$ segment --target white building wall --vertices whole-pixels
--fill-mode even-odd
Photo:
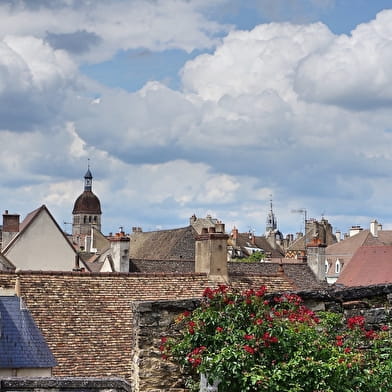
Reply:
[[[17,240],[5,254],[10,261],[18,268],[25,270],[41,270],[64,271],[70,271],[74,266],[75,252],[65,238],[62,233],[44,209],[30,224]]]

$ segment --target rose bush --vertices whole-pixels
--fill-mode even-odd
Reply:
[[[314,313],[305,306],[300,297],[294,294],[287,294],[266,298],[266,288],[241,292],[222,285],[215,289],[206,289],[203,295],[204,299],[200,307],[191,312],[184,312],[176,321],[181,328],[180,337],[163,337],[160,348],[165,359],[169,359],[181,365],[189,377],[188,387],[193,390],[199,389],[194,375],[205,374],[211,382],[219,380],[218,391],[225,392],[265,391],[304,392],[347,392],[351,391],[372,392],[390,392],[392,388],[392,347],[389,325],[384,325],[377,331],[366,329],[365,321],[362,316],[353,317],[344,322],[341,315],[326,312]]]

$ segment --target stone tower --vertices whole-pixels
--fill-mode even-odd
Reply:
[[[102,215],[100,202],[97,196],[92,191],[92,180],[93,178],[89,168],[88,169],[84,177],[84,192],[76,199],[72,213],[73,215],[72,231],[73,241],[78,244],[83,244],[85,237],[91,235],[91,230],[93,227],[100,231],[101,231],[101,215]]]

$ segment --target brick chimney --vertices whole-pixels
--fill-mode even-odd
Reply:
[[[205,273],[212,279],[221,282],[228,282],[227,253],[227,241],[229,237],[225,232],[223,223],[219,223],[217,227],[203,228],[201,234],[196,237],[195,262],[195,272],[200,273]]]
[[[20,218],[20,214],[10,214],[9,215],[8,210],[5,210],[3,217],[2,241],[2,248],[4,249],[8,244],[15,236],[19,231]]]

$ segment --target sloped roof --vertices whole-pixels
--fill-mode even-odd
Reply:
[[[283,257],[284,253],[282,249],[277,245],[277,249],[273,248],[266,238],[263,236],[253,236],[253,234],[247,233],[238,233],[235,241],[236,247],[240,247],[243,249],[254,249],[256,248],[263,249],[265,253],[270,253],[272,258],[276,258]],[[228,239],[229,244],[233,244],[234,242],[233,238]],[[252,235],[254,239],[252,243],[252,241]]]
[[[20,298],[16,296],[0,296],[0,368],[48,368],[56,366],[56,361],[40,331],[36,325],[29,311],[23,305]]]
[[[345,239],[337,243],[327,246],[326,251],[326,256],[340,256],[342,257],[347,256],[352,256],[355,251],[361,246],[362,246],[367,239],[371,235],[369,230],[363,230],[359,232],[359,233]]]
[[[42,206],[31,212],[27,215],[20,225],[20,229],[16,236],[11,240],[3,250],[3,253],[7,253],[8,250],[12,247],[14,243],[20,240],[24,233],[32,223],[41,213],[46,212],[53,222],[56,227],[63,236],[66,242],[71,248],[75,253],[75,250],[67,236],[60,227],[46,206],[42,204]]]
[[[11,263],[5,255],[4,256],[0,250],[0,270],[15,270],[15,266]]]
[[[177,260],[181,259],[186,260],[195,260],[195,237],[197,233],[192,226],[187,226],[187,227],[169,230],[164,230],[148,232],[135,232],[130,235],[130,259],[161,260]]]
[[[297,289],[302,290],[316,289],[326,287],[326,283],[318,281],[307,263],[297,262],[299,261],[294,262],[289,259],[282,259],[283,263],[271,262],[264,262],[252,263],[236,262],[232,261],[228,263],[229,276],[231,278],[236,275],[246,275],[273,276],[277,274],[282,267],[285,275]]]
[[[194,216],[194,218],[191,222],[191,226],[195,229],[198,234],[201,234],[203,228],[208,228],[213,227],[218,223],[218,219],[208,216],[205,218],[201,218]]]
[[[345,266],[340,275],[336,283],[346,286],[365,286],[377,284],[392,283],[392,246],[378,244],[380,245],[361,246],[355,253]]]
[[[115,374],[130,381],[132,377],[132,344],[134,337],[134,323],[132,302],[148,300],[201,298],[206,287],[216,287],[217,283],[210,280],[206,274],[187,273],[179,274],[160,274],[92,273],[70,272],[21,271],[20,276],[21,294],[59,363],[53,370],[54,376],[63,377],[69,376],[80,377],[102,377]],[[294,285],[283,273],[264,277],[259,274],[250,274],[246,276],[233,277],[233,287],[251,287],[256,288],[263,284],[267,286],[268,292],[292,290]],[[15,274],[8,272],[0,272],[0,287],[14,287]]]

